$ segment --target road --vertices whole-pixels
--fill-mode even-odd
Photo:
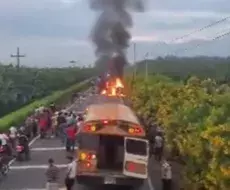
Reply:
[[[66,151],[64,150],[64,146],[59,139],[53,138],[55,139],[45,139],[35,138],[30,142],[31,148],[31,160],[27,162],[23,162],[19,163],[19,162],[13,160],[11,163],[10,171],[7,177],[3,178],[0,184],[0,189],[3,190],[45,190],[45,185],[46,179],[44,175],[47,167],[47,163],[48,159],[52,157],[55,161],[55,164],[59,167],[61,171],[60,182],[60,189],[64,189],[65,168],[67,163],[66,155]],[[93,98],[88,96],[85,100],[81,102],[77,101],[68,109],[72,110],[83,111],[87,105],[91,103]],[[149,178],[141,189],[142,190],[159,190],[157,189],[153,187],[152,182],[154,179]],[[76,184],[74,189],[82,190],[87,188],[78,184]],[[152,173],[153,169],[150,169],[151,174]]]

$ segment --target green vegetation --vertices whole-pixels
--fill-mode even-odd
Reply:
[[[174,79],[175,80],[184,80],[190,77],[191,76],[197,76],[202,79],[209,78],[215,79],[216,82],[221,83],[225,83],[230,81],[230,57],[226,58],[210,57],[200,57],[186,58],[170,57],[166,57],[164,58],[159,58],[155,60],[152,60],[142,61],[137,64],[137,69],[139,73],[144,73],[145,71],[145,64],[147,61],[148,67],[148,71],[150,75],[153,74],[162,74],[170,77]]]
[[[89,68],[70,68],[34,68],[22,67],[17,70],[17,68],[11,65],[0,65],[0,117],[8,113],[16,110],[25,105],[50,94],[55,91],[68,88],[70,86],[76,83],[84,80],[94,75],[94,70]]]
[[[183,164],[182,178],[184,190],[218,190],[216,189],[226,190],[230,190],[230,87],[226,84],[218,85],[215,80],[209,79],[200,79],[196,77],[191,77],[185,82],[176,82],[166,76],[158,75],[151,75],[146,83],[144,77],[138,76],[132,83],[130,97],[132,100],[134,109],[148,122],[152,122],[162,125],[165,133],[167,148],[170,157],[173,158]],[[181,71],[177,66],[178,75],[183,77],[184,73],[183,67]],[[204,77],[210,74],[210,70],[204,71]],[[155,72],[161,68],[157,66]],[[224,70],[227,74],[230,70]],[[189,68],[193,67],[190,64]]]
[[[35,109],[41,106],[46,106],[54,102],[66,101],[69,100],[73,92],[79,91],[89,87],[89,80],[85,81],[80,83],[81,84],[76,84],[65,90],[59,91],[57,91],[50,95],[40,100],[35,101],[32,103],[16,111],[11,113],[0,119],[0,130],[3,131],[7,129],[13,125],[17,125],[24,121],[27,116],[33,112],[34,112]]]

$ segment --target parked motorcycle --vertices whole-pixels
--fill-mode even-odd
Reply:
[[[9,166],[6,159],[5,160],[6,156],[6,152],[5,154],[6,151],[4,147],[2,146],[0,146],[0,175],[2,176],[6,176],[9,171]]]
[[[46,137],[46,130],[45,129],[41,129],[40,132],[40,138],[43,139]]]
[[[17,145],[16,148],[17,155],[16,159],[19,161],[23,161],[24,159],[23,158],[25,155],[24,147],[20,145]]]
[[[4,157],[2,154],[0,157],[0,172],[2,176],[6,176],[8,174],[9,170],[9,165],[4,161]]]

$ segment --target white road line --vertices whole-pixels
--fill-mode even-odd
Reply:
[[[34,142],[40,138],[40,135],[39,135],[37,136],[30,141],[29,146],[32,146],[33,143],[36,143]],[[9,167],[10,166],[16,161],[16,158],[12,159],[9,163]]]
[[[147,179],[147,180],[149,188],[151,189],[149,190],[155,190],[155,189],[150,178]]]
[[[47,169],[48,167],[48,165],[26,165],[22,166],[10,166],[10,170],[19,170],[34,169]],[[67,164],[58,164],[54,165],[57,166],[59,168],[66,168],[67,166]]]
[[[37,136],[30,141],[29,146],[32,146],[33,143],[40,138],[40,135]]]
[[[46,147],[41,147],[39,148],[32,148],[31,151],[47,151],[60,150],[64,150],[67,148],[63,147],[50,147],[44,148]],[[78,147],[75,147],[75,149],[78,149]]]
[[[46,188],[24,188],[22,189],[13,189],[16,190],[46,190]],[[66,190],[66,188],[64,187],[62,187],[57,190]]]

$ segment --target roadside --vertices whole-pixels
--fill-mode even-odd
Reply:
[[[47,139],[40,139],[38,136],[31,140],[30,144],[31,152],[31,160],[23,162],[18,162],[14,159],[10,161],[10,170],[7,177],[3,178],[0,184],[0,189],[9,190],[32,189],[44,189],[46,180],[45,173],[48,164],[47,162],[50,157],[54,158],[55,164],[60,168],[60,179],[59,181],[60,187],[64,187],[64,181],[66,173],[66,167],[67,161],[66,157],[67,153],[63,144],[59,138]],[[89,101],[81,101],[76,100],[71,106],[67,108],[69,111],[74,110],[79,111],[83,111],[86,107]],[[76,188],[79,189],[84,188],[81,186],[76,184]]]

